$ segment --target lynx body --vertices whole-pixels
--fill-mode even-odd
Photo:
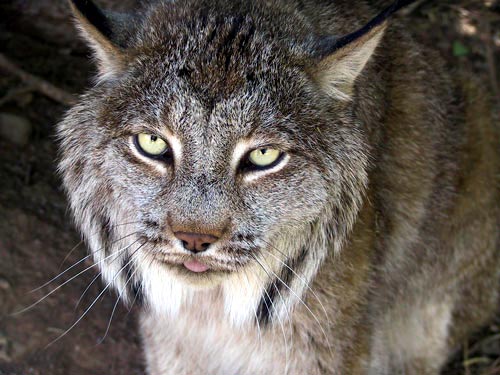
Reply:
[[[400,20],[384,21],[340,46],[339,39],[364,25],[377,11],[365,2],[306,0],[178,0],[153,2],[135,15],[104,13],[90,1],[72,1],[79,28],[95,52],[99,71],[96,85],[85,94],[58,127],[61,151],[60,168],[74,217],[102,271],[104,280],[126,303],[142,303],[141,330],[149,374],[437,374],[461,341],[491,318],[497,308],[499,273],[498,145],[486,102],[472,84],[451,79],[438,54],[414,41]]]

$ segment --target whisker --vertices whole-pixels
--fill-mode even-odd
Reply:
[[[271,252],[263,248],[260,249],[265,251],[277,260],[287,268],[301,281],[302,281],[305,286],[312,294],[316,299],[322,308],[329,325],[331,325],[330,317],[329,316],[326,309],[320,299],[314,291],[309,285],[306,280],[302,278],[299,274]],[[282,254],[282,255],[286,257],[287,255],[281,251],[275,246],[268,242],[269,241],[261,240],[266,244]]]
[[[284,341],[285,349],[285,375],[288,371],[290,350],[288,346],[288,341],[287,341],[283,323],[278,313],[276,315],[282,331]],[[268,276],[271,280],[271,277],[265,268],[260,262],[257,257],[252,254],[251,255],[253,258],[260,266]],[[274,311],[277,313],[277,310],[273,302],[266,289],[267,288],[263,288],[265,293],[270,301]],[[285,305],[284,300],[275,284],[274,286],[280,297],[282,301],[283,305]],[[264,302],[269,312],[269,308],[267,303],[264,298]]]
[[[128,308],[128,310],[125,316],[126,318],[130,314],[135,303],[137,299],[137,295],[136,293],[132,302]],[[150,267],[154,260],[154,259],[152,256],[148,265],[147,268],[148,269]],[[155,243],[152,248],[153,251],[157,245]]]
[[[92,280],[83,292],[80,297],[75,306],[74,310],[76,311],[81,302],[88,291],[95,282],[102,274],[102,272],[99,272]],[[138,240],[133,243],[133,244],[137,242]]]
[[[73,247],[65,257],[61,263],[59,267],[59,271],[65,262],[74,251],[80,245],[85,241],[81,240],[78,244]],[[142,222],[140,221],[137,221],[133,222],[121,223],[119,224],[111,225],[111,227],[116,227],[120,226],[134,224]],[[99,234],[100,232],[101,234],[101,230],[98,230],[93,233],[89,235],[92,236]]]
[[[259,342],[260,349],[262,349],[262,344],[261,329],[259,319],[258,319],[256,307],[253,304],[252,307],[254,311],[254,317],[255,315],[258,330],[258,334]],[[246,279],[249,289],[251,288],[251,284],[249,278],[247,274],[247,271],[244,267],[243,269],[243,273]]]
[[[102,274],[102,272],[99,272],[93,279],[89,284],[81,295],[79,299],[76,304],[74,309],[76,310],[80,304],[86,294],[90,288],[95,282]],[[139,241],[137,239],[136,241],[131,244],[133,244]]]
[[[65,257],[61,263],[58,268],[58,272],[60,270],[66,261],[71,255],[78,247],[79,246],[85,241],[82,240],[72,248]]]
[[[283,304],[287,318],[289,326],[290,334],[290,339],[291,343],[290,354],[293,347],[293,332],[292,321],[290,313],[288,309],[286,306],[285,300],[282,295],[278,287],[274,284],[274,288],[278,294]],[[287,359],[286,361],[285,370],[285,374],[287,374],[288,373],[289,363]],[[267,274],[270,279],[272,278],[263,266],[262,267]],[[256,256],[253,258],[257,261]],[[265,263],[265,259],[262,259],[264,263]],[[268,264],[268,268],[271,269],[269,266]]]
[[[126,247],[121,249],[116,252],[109,255],[97,263],[95,263],[85,269],[72,277],[48,293],[37,301],[25,308],[17,312],[12,313],[13,316],[21,314],[31,309],[43,301],[62,287],[70,282],[79,276],[92,268],[111,257],[116,256],[127,249],[139,240],[136,240],[131,244]]]
[[[106,330],[103,336],[99,341],[97,345],[100,345],[104,340],[106,338],[110,328],[112,320],[119,302],[120,302],[121,299],[124,291],[125,291],[128,284],[132,279],[139,269],[137,267],[134,272],[129,276],[125,283],[123,287],[120,291],[111,313]],[[127,264],[131,263],[132,259],[132,256],[131,259]]]
[[[66,335],[70,331],[82,320],[95,304],[111,285],[125,268],[129,265],[133,258],[133,255],[138,251],[144,246],[146,242],[143,242],[133,253],[129,261],[121,268],[117,272],[113,278],[106,286],[98,295],[91,304],[77,320],[64,332],[55,339],[48,344],[45,348],[46,349],[52,345]]]
[[[59,278],[60,277],[75,267],[80,264],[93,255],[105,249],[105,247],[101,247],[101,248],[89,253],[89,254],[65,270],[54,277],[53,278],[42,285],[30,291],[30,293],[36,292],[37,291],[43,288]],[[121,238],[111,242],[110,245],[129,237],[138,233],[138,231],[131,233],[122,237]]]
[[[331,345],[324,329],[318,318],[316,316],[303,300],[275,273],[274,273],[271,268],[270,270],[273,274],[290,292],[298,299],[311,315],[313,317],[320,328],[325,338],[327,344],[331,352]],[[253,257],[256,261],[260,263],[257,258],[254,255]]]
[[[92,280],[88,285],[84,291],[81,295],[74,308],[75,312],[88,291],[95,282],[102,274],[102,272],[99,272]]]
[[[54,277],[40,286],[36,288],[29,291],[29,293],[34,293],[47,286],[69,271],[77,266],[89,258],[94,254],[90,253],[80,260],[69,267],[65,270]],[[101,252],[102,249],[97,250]]]

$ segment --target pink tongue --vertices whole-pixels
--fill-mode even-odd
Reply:
[[[202,263],[195,260],[191,260],[193,261],[188,261],[184,263],[184,266],[188,269],[193,272],[199,273],[207,271],[209,268],[208,266]]]

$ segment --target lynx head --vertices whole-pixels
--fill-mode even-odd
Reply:
[[[357,215],[367,182],[368,155],[362,125],[352,116],[352,87],[383,35],[382,25],[335,49],[336,37],[320,36],[293,11],[277,14],[266,1],[249,6],[246,2],[165,1],[150,6],[134,17],[103,12],[90,1],[71,1],[79,28],[95,52],[99,70],[97,84],[87,92],[58,127],[61,153],[60,169],[77,225],[85,237],[107,285],[114,287],[125,301],[140,299],[157,313],[174,315],[182,308],[197,308],[190,304],[194,295],[216,290],[223,300],[225,314],[237,325],[256,320],[273,322],[278,316],[286,317],[313,277],[326,253],[339,251]]]

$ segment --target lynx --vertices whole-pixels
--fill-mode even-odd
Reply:
[[[498,144],[487,101],[469,80],[452,77],[435,51],[414,41],[402,19],[388,16],[410,1],[397,1],[383,11],[366,1],[278,0],[190,0],[152,1],[133,14],[108,13],[89,0],[72,0],[71,5],[80,31],[95,53],[98,70],[97,80],[58,126],[61,157],[59,166],[74,218],[103,274],[105,289],[114,289],[125,303],[141,303],[140,329],[149,374],[438,374],[449,357],[472,332],[488,322],[497,308],[500,273],[499,234]]]

